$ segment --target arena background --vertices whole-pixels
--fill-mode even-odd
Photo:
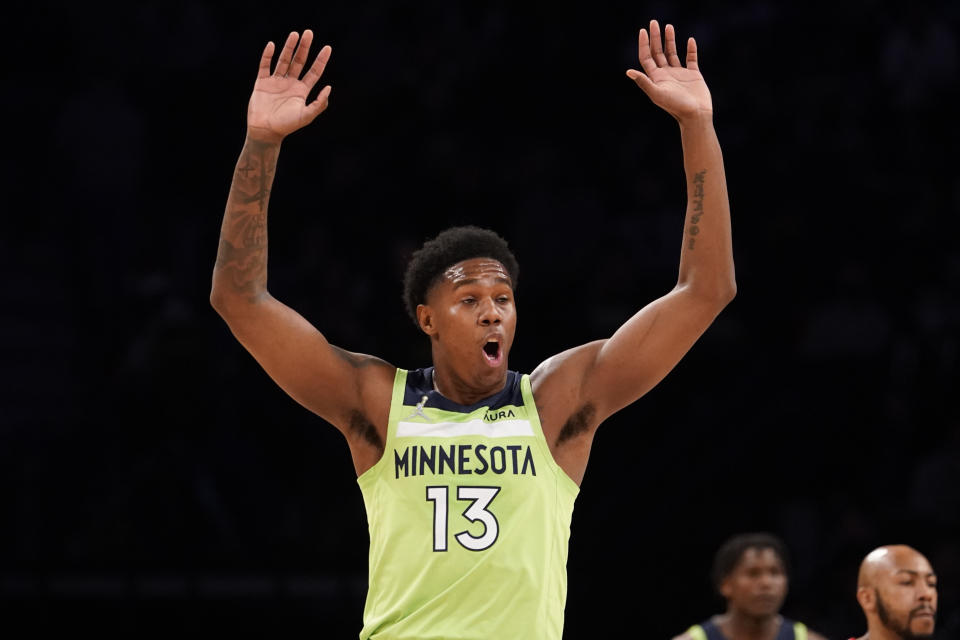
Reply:
[[[699,40],[702,71],[712,92],[732,207],[738,296],[664,383],[601,426],[573,518],[565,638],[670,637],[721,608],[706,579],[714,550],[731,533],[763,529],[782,535],[793,553],[794,573],[784,612],[835,639],[861,634],[865,625],[853,594],[859,559],[879,543],[906,542],[926,553],[941,576],[939,638],[960,638],[960,414],[956,399],[960,345],[957,144],[958,4],[719,3],[381,2],[366,3],[151,3],[106,10],[90,5],[20,4],[6,28],[4,207],[0,429],[0,604],[5,623],[27,622],[36,633],[84,630],[125,637],[159,632],[350,639],[359,631],[367,568],[366,518],[347,449],[339,433],[285,396],[242,349],[207,302],[225,197],[243,140],[245,109],[263,44],[308,27],[335,49],[323,81],[334,85],[329,111],[284,143],[271,204],[270,291],[314,322],[335,344],[411,368],[429,363],[427,344],[404,315],[400,295],[402,266],[421,241],[453,223],[485,224],[506,236],[520,259],[519,326],[511,367],[527,372],[549,354],[609,334],[636,310],[675,283],[685,202],[678,127],[623,75],[636,61],[636,31],[654,17]]]

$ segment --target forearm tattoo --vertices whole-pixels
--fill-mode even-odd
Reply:
[[[694,182],[693,207],[690,225],[688,229],[688,238],[687,247],[690,251],[694,249],[696,237],[700,231],[698,224],[703,214],[704,182],[706,170],[702,170],[694,175],[693,182]]]
[[[215,270],[216,275],[236,293],[242,293],[254,297],[266,289],[267,239],[266,215],[269,197],[275,173],[278,150],[276,146],[248,139],[239,159],[232,183],[220,236],[220,241]]]

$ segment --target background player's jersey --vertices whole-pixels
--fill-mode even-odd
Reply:
[[[786,618],[781,618],[781,623],[780,628],[775,640],[808,640],[807,628],[803,623],[790,620]],[[711,619],[699,625],[695,625],[690,628],[687,633],[695,640],[727,640],[726,636],[722,634],[717,626]]]
[[[504,390],[471,406],[458,405],[433,390],[433,368],[412,371],[398,370],[395,378],[384,454],[377,464],[357,478],[366,504],[370,538],[369,587],[360,639],[489,639],[560,640],[566,592],[566,566],[570,522],[578,487],[555,462],[542,432],[528,376],[509,371]]]

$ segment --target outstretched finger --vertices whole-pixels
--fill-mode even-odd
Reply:
[[[665,47],[667,60],[670,66],[677,67],[682,66],[678,55],[676,44],[675,31],[673,25],[667,24],[665,28]]]
[[[658,66],[662,67],[667,66],[667,60],[663,50],[660,30],[658,22],[655,20],[651,20],[650,25],[650,31],[652,55]]]
[[[286,75],[292,60],[294,47],[299,37],[296,32],[291,32],[288,36],[280,55],[277,65],[274,71],[274,76],[282,77]]]
[[[309,49],[312,42],[313,32],[309,29],[305,29],[293,57],[292,63],[287,72],[287,75],[298,80],[303,69],[309,54]]]
[[[274,42],[268,42],[263,51],[260,61],[258,72],[258,79],[270,77],[270,68],[274,51]]]
[[[323,73],[326,65],[331,55],[332,49],[329,45],[325,45],[319,52],[312,65],[304,76],[302,81],[306,84],[308,90],[313,88],[316,83]]]
[[[699,70],[698,64],[697,49],[696,43],[694,38],[690,37],[687,42],[686,65],[688,69]]]
[[[646,29],[641,29],[638,38],[638,57],[644,71],[648,74],[650,74],[657,69],[656,63],[651,55],[650,44],[648,35]]]

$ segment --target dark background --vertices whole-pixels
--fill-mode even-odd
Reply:
[[[658,388],[606,422],[598,434],[573,519],[565,638],[668,638],[721,609],[706,580],[713,553],[730,533],[767,529],[788,541],[795,569],[784,612],[834,639],[861,634],[865,623],[853,595],[858,562],[874,546],[903,541],[925,552],[941,577],[939,638],[960,638],[960,415],[956,399],[960,353],[957,144],[958,4],[725,3],[380,2],[365,3],[156,3],[108,10],[82,5],[19,4],[5,39],[2,263],[8,286],[0,306],[0,604],[5,621],[25,620],[36,631],[88,630],[126,636],[158,631],[349,639],[360,630],[367,566],[366,519],[347,448],[339,433],[285,396],[237,343],[207,301],[224,203],[244,134],[245,110],[263,44],[307,27],[335,49],[323,82],[334,85],[329,110],[284,143],[271,205],[270,290],[317,325],[333,343],[410,368],[429,363],[427,344],[404,315],[400,295],[403,266],[418,245],[450,224],[475,222],[506,236],[520,259],[519,328],[510,367],[527,372],[552,353],[609,334],[641,306],[669,290],[675,282],[686,200],[678,126],[623,75],[636,61],[636,31],[652,17],[698,39],[702,71],[711,89],[729,185],[739,296]]]

